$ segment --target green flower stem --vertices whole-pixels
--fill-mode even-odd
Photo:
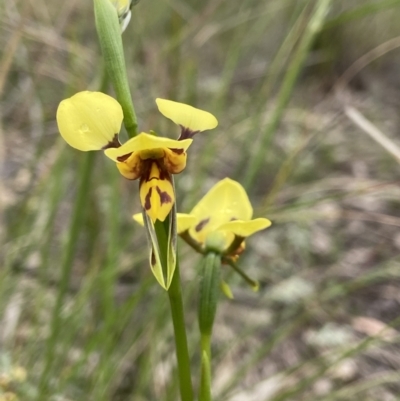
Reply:
[[[191,378],[190,361],[189,357],[187,340],[185,327],[183,307],[180,278],[179,261],[177,257],[177,263],[173,279],[169,288],[168,293],[172,317],[175,335],[176,354],[177,354],[179,376],[180,380],[180,389],[182,401],[190,401],[194,400]]]
[[[259,290],[259,282],[256,280],[254,280],[250,277],[240,268],[237,265],[232,259],[227,257],[223,257],[223,262],[227,264],[233,268],[252,288],[255,293]]]
[[[202,358],[201,377],[199,393],[199,401],[207,401],[211,400],[211,338],[214,320],[216,313],[219,295],[221,258],[221,255],[212,251],[208,251],[204,258],[201,273],[200,291],[198,312],[199,326],[201,334],[201,352]]]
[[[210,357],[208,356],[206,351],[202,351],[201,375],[199,394],[199,401],[212,401],[211,388],[211,374]]]
[[[86,206],[88,199],[87,194],[90,183],[91,175],[95,158],[95,152],[89,152],[84,157],[78,175],[79,182],[68,233],[67,242],[65,246],[63,257],[61,264],[61,276],[56,303],[53,310],[51,324],[51,332],[46,345],[44,360],[44,368],[40,378],[37,400],[39,401],[47,399],[48,387],[51,371],[56,355],[56,347],[58,338],[62,328],[62,307],[69,283],[73,264],[73,260],[77,244],[79,240],[79,234],[82,224]]]
[[[204,351],[210,360],[211,358],[211,335],[205,334],[201,334],[201,346],[202,354]]]
[[[225,264],[227,264],[233,268],[252,288],[256,293],[259,289],[259,282],[249,277],[244,271],[240,269],[234,261],[228,256],[223,255],[221,260]],[[187,230],[179,235],[183,240],[197,252],[204,255],[205,251],[199,243],[192,239]]]
[[[201,362],[201,375],[199,393],[199,398],[198,396],[199,401],[211,401],[212,398],[211,393],[211,335],[205,334],[201,334],[201,353],[202,357]]]
[[[137,119],[131,96],[126,70],[121,31],[117,13],[115,8],[110,0],[94,0],[94,6],[96,27],[104,60],[107,71],[115,90],[117,99],[122,106],[124,117],[124,124],[129,136],[132,137],[137,134]]]
[[[169,289],[167,290],[168,294],[174,330],[175,338],[176,353],[178,368],[180,391],[182,401],[193,401],[194,397],[191,378],[191,371],[186,332],[184,316],[180,276],[179,259],[177,254],[175,272]],[[168,219],[163,223],[156,220],[155,229],[160,249],[160,255],[163,265],[166,266],[168,249]]]

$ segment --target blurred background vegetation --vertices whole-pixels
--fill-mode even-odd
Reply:
[[[223,275],[233,289],[235,300],[221,299],[215,327],[214,400],[239,401],[333,400],[396,401],[400,393],[399,303],[400,253],[399,121],[400,91],[400,0],[262,0],[224,1],[141,0],[134,8],[131,22],[124,35],[127,67],[141,131],[152,129],[174,138],[178,135],[174,126],[159,116],[153,99],[162,97],[189,103],[212,112],[220,121],[219,129],[198,135],[190,151],[187,171],[176,179],[180,211],[187,212],[213,183],[227,176],[242,182],[250,194],[256,217],[269,217],[274,226],[249,240],[240,265],[262,284],[257,294],[226,268]],[[166,298],[148,268],[144,232],[130,220],[139,209],[137,183],[121,179],[114,165],[100,154],[86,156],[66,146],[58,134],[54,115],[60,101],[78,91],[98,88],[102,62],[94,24],[92,1],[1,0],[0,4],[0,207],[1,213],[0,242],[0,400],[15,396],[22,400],[113,400],[178,400],[172,328]],[[190,346],[196,382],[199,363],[196,312],[198,257],[181,242],[182,274]]]

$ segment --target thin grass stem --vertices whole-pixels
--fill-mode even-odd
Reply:
[[[58,293],[52,314],[50,337],[48,338],[44,360],[44,367],[40,379],[37,401],[45,399],[48,394],[49,388],[49,381],[56,352],[56,347],[59,335],[62,329],[62,307],[69,285],[73,262],[85,211],[85,207],[87,204],[87,196],[95,157],[95,153],[87,153],[82,160],[78,176],[78,187],[69,228],[68,233],[68,237],[61,266],[61,279],[59,285]]]

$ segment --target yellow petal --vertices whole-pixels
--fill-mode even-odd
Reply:
[[[70,98],[63,100],[60,104],[57,110],[57,122],[60,133],[66,142],[71,146],[81,151],[100,150],[109,144],[119,132],[123,118],[123,113],[120,104],[113,98],[101,92],[94,92],[84,91],[76,94]]]
[[[218,227],[218,231],[225,231],[230,232],[240,237],[247,237],[259,231],[263,230],[267,228],[271,225],[271,221],[267,219],[263,218],[258,218],[253,220],[247,221],[242,221],[238,220],[225,223]]]
[[[142,132],[135,137],[130,139],[119,148],[114,148],[106,149],[105,152],[106,156],[115,161],[119,157],[135,152],[160,148],[182,149],[182,150],[186,151],[191,144],[193,139],[188,139],[180,141],[170,139],[164,137],[160,137]]]
[[[199,202],[193,209],[190,214],[198,218],[198,224],[190,230],[190,236],[203,244],[208,233],[215,231],[223,224],[233,220],[250,220],[252,216],[253,210],[247,195],[244,189],[239,183],[228,178],[225,178],[217,183]]]
[[[162,174],[156,162],[153,162],[151,168],[149,176],[147,179],[140,182],[140,195],[141,203],[147,214],[152,219],[153,223],[157,220],[164,221],[171,210],[175,200],[174,189],[169,176],[165,177],[165,173]]]
[[[186,152],[179,149],[169,149],[165,148],[165,154],[163,160],[165,168],[167,169],[169,173],[174,174],[178,174],[184,170],[186,166],[186,162],[187,156]]]
[[[171,120],[176,124],[189,129],[192,131],[203,131],[212,129],[218,126],[218,120],[210,113],[185,104],[169,100],[157,98],[156,101],[160,113]]]
[[[143,162],[139,156],[139,154],[135,152],[130,155],[125,161],[121,162],[117,162],[116,165],[121,174],[126,178],[130,180],[136,180],[142,175],[143,171]]]
[[[144,226],[143,214],[141,213],[137,213],[132,216],[133,220],[137,222],[139,225]]]
[[[189,214],[179,213],[177,213],[177,233],[180,234],[186,231],[197,223],[197,219],[196,217]]]
[[[196,219],[195,217],[188,214],[181,213],[177,213],[177,233],[180,234],[185,231],[189,229],[192,226],[196,224]],[[133,220],[135,221],[142,226],[144,226],[143,216],[142,213],[137,213],[132,216]]]

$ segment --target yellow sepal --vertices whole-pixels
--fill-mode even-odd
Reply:
[[[218,120],[210,113],[193,107],[189,105],[169,100],[157,98],[156,101],[160,113],[171,120],[176,124],[193,131],[203,131],[212,129],[218,126]]]
[[[180,234],[194,226],[197,222],[198,221],[196,217],[189,214],[179,213],[177,213],[177,233]]]
[[[193,209],[190,214],[196,217],[199,221],[198,225],[190,229],[190,236],[201,243],[204,243],[206,236],[210,233],[219,229],[220,226],[232,220],[250,220],[253,214],[253,210],[247,195],[244,189],[239,183],[228,178],[225,178],[212,187],[209,192],[205,195]]]
[[[140,182],[140,195],[141,203],[146,213],[151,219],[153,223],[157,220],[164,221],[174,205],[175,197],[173,186],[170,178],[165,172],[161,172],[156,162],[152,162],[151,169],[148,177]]]
[[[192,142],[192,139],[187,139],[180,141],[174,140],[167,138],[163,137],[159,137],[149,134],[143,132],[128,141],[118,148],[114,148],[106,149],[105,152],[106,156],[115,161],[117,161],[117,158],[131,153],[136,152],[147,150],[168,148],[173,149],[182,149],[184,152],[188,149]]]
[[[177,233],[180,234],[196,224],[197,220],[195,216],[192,216],[188,214],[181,213],[177,213]],[[132,216],[133,220],[135,221],[142,226],[144,226],[143,216],[142,213],[137,213]]]
[[[247,221],[236,220],[225,223],[218,227],[218,231],[225,231],[233,233],[237,236],[245,238],[259,231],[263,230],[267,228],[271,225],[271,221],[267,219],[263,218],[258,218],[253,220]]]
[[[113,98],[101,92],[96,92],[84,91],[76,94],[70,98],[63,100],[59,105],[57,111],[57,122],[60,133],[64,140],[72,147],[82,151],[100,150],[109,144],[119,132],[123,118],[123,113],[120,104]]]

